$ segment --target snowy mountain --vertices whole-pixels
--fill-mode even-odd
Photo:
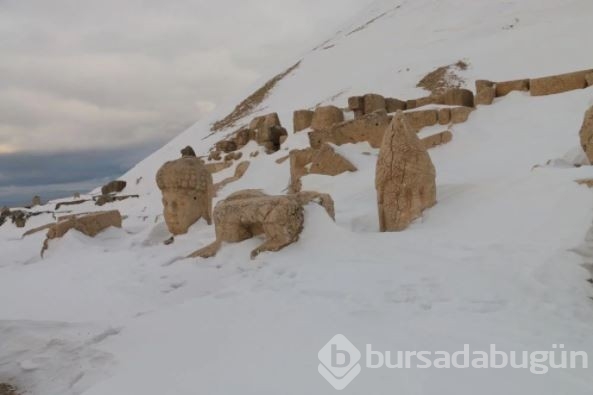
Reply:
[[[199,156],[207,156],[213,145],[259,115],[276,112],[290,134],[280,150],[268,156],[253,140],[240,150],[251,165],[243,177],[220,190],[215,202],[241,189],[256,188],[271,194],[286,194],[290,171],[289,161],[277,162],[292,150],[309,146],[307,132],[292,133],[292,111],[330,104],[346,108],[348,96],[376,93],[405,100],[430,94],[416,84],[432,70],[462,61],[465,66],[454,70],[460,84],[473,91],[475,80],[505,81],[564,73],[593,68],[589,47],[593,21],[593,3],[589,0],[378,0],[330,37],[320,37],[310,51],[277,68],[279,77],[246,110],[228,118],[238,104],[269,81],[260,81],[241,97],[218,109],[210,119],[197,123],[120,178],[128,182],[124,194],[139,196],[98,208],[93,202],[59,208],[56,215],[115,209],[125,216],[122,229],[110,229],[93,238],[74,231],[52,242],[43,259],[38,255],[46,232],[21,237],[24,232],[52,221],[56,203],[74,200],[63,199],[32,210],[53,212],[31,217],[23,229],[9,222],[0,227],[0,382],[12,382],[29,394],[49,395],[158,394],[325,394],[337,391],[318,373],[318,351],[336,334],[344,334],[363,354],[368,343],[373,350],[428,351],[488,350],[491,344],[504,351],[552,351],[554,344],[593,355],[593,291],[585,265],[593,252],[587,238],[593,219],[592,190],[573,181],[593,177],[592,166],[573,166],[584,162],[578,134],[586,109],[593,105],[593,87],[543,97],[515,91],[473,111],[467,122],[452,125],[453,141],[429,151],[437,173],[437,204],[403,232],[379,233],[374,177],[378,150],[365,143],[343,145],[336,149],[359,169],[336,176],[308,175],[302,179],[303,189],[329,193],[336,203],[335,223],[316,204],[306,206],[305,227],[298,242],[276,253],[263,253],[251,262],[249,252],[261,242],[256,239],[225,245],[214,259],[181,259],[214,240],[214,227],[201,220],[171,245],[162,244],[169,236],[162,214],[161,194],[155,182],[155,173],[164,162],[179,158],[179,150],[190,144]],[[503,369],[364,369],[343,393],[460,394],[592,394],[591,368],[551,369],[545,376],[510,367]],[[234,174],[235,165],[213,175],[216,183]],[[444,125],[422,128],[421,138],[443,130]]]

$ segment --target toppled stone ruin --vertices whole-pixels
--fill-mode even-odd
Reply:
[[[21,228],[25,227],[26,223],[26,222],[31,215],[30,213],[20,210],[12,210],[10,214],[12,222],[17,228]]]
[[[232,140],[224,140],[217,142],[215,145],[215,151],[225,153],[229,153],[234,151],[238,148],[236,143]]]
[[[318,151],[314,153],[309,171],[310,174],[319,174],[331,176],[335,176],[347,172],[352,172],[357,171],[357,168],[349,161],[344,157],[336,152],[329,144],[323,144]]]
[[[250,161],[244,161],[239,163],[235,169],[235,172],[233,176],[225,178],[225,179],[215,184],[214,187],[215,194],[227,185],[238,180],[244,176],[250,165]]]
[[[477,105],[490,105],[493,101],[496,96],[496,90],[495,83],[490,81],[484,80],[476,80],[475,84],[476,88],[475,103]]]
[[[528,78],[508,81],[496,82],[485,80],[476,80],[476,104],[490,105],[495,97],[502,97],[514,91],[530,92],[530,96],[540,96],[561,93],[573,90],[583,89],[593,85],[593,69],[588,69],[574,72],[530,79]]]
[[[118,180],[114,180],[105,185],[101,188],[101,191],[102,195],[107,195],[113,193],[118,193],[124,190],[127,184],[126,181]]]
[[[60,202],[55,205],[54,210],[58,211],[61,207],[66,206],[80,205],[90,200],[82,199],[78,199],[80,200],[68,201],[64,202]]]
[[[454,107],[450,108],[450,122],[454,124],[463,123],[467,121],[470,115],[474,110],[474,108],[468,107]]]
[[[196,157],[196,154],[194,150],[191,146],[187,146],[180,151],[182,157]]]
[[[377,111],[384,111],[388,113],[392,113],[401,110],[406,110],[407,106],[406,102],[395,98],[386,98],[377,94],[367,94],[363,96],[353,96],[348,98],[348,109],[354,113],[355,119],[357,119]]]
[[[384,111],[377,111],[357,119],[343,122],[336,124],[328,129],[324,130],[309,132],[309,138],[310,146],[315,149],[320,148],[323,143],[332,143],[336,145],[341,145],[349,143],[368,142],[373,148],[378,148],[381,144],[385,130],[389,124],[391,119]]]
[[[323,106],[316,108],[312,121],[311,126],[313,130],[321,131],[329,128],[336,124],[340,123],[344,121],[344,115],[341,109],[337,107],[329,105],[331,106]]]
[[[2,207],[0,210],[0,226],[2,226],[6,221],[9,217],[11,212],[9,208],[7,207]]]
[[[214,174],[228,168],[232,166],[233,162],[231,161],[222,161],[224,162],[210,163],[205,164],[206,169],[212,174]]]
[[[299,192],[301,188],[301,183],[300,178],[308,174],[318,174],[332,176],[338,175],[348,171],[351,172],[357,171],[357,168],[349,161],[341,155],[335,152],[334,148],[329,145],[324,143],[317,149],[310,148],[299,150],[293,150],[289,153],[290,165],[290,174],[291,178],[289,187],[289,191],[293,193]]]
[[[531,79],[530,82],[530,91],[532,96],[537,96],[561,93],[573,90],[586,88],[588,85],[587,78],[593,73],[593,69],[579,71],[563,74]]]
[[[399,231],[404,229],[415,219],[422,215],[422,211],[436,204],[436,172],[426,148],[409,124],[406,118],[402,112],[398,112],[385,134],[377,162],[375,185],[377,193],[380,231]]]
[[[165,221],[170,232],[174,235],[187,233],[189,227],[203,217],[211,225],[211,215],[212,199],[214,195],[212,176],[201,160],[195,157],[183,157],[177,160],[166,162],[158,171],[156,177],[157,184],[162,193],[163,199]]]
[[[420,110],[403,113],[410,127],[417,132],[421,129],[425,127],[436,125],[438,123],[439,115],[439,111],[435,109],[429,110]]]
[[[254,118],[251,122],[249,128],[255,132],[255,138],[257,143],[265,148],[267,153],[272,153],[278,151],[282,143],[288,134],[285,128],[283,128],[277,113],[273,113]]]
[[[293,127],[294,133],[307,129],[311,126],[314,114],[314,111],[308,110],[298,110],[293,112]]]
[[[49,247],[49,241],[54,239],[63,237],[66,233],[72,229],[76,230],[90,237],[94,237],[98,234],[110,227],[122,228],[122,216],[118,210],[106,211],[80,215],[72,215],[59,218],[57,223],[51,226],[49,229],[41,251],[41,257]]]
[[[13,386],[5,383],[0,383],[0,395],[19,395],[17,391],[16,387]]]
[[[495,93],[496,97],[500,97],[505,96],[510,93],[514,91],[527,92],[530,90],[530,79],[520,79],[517,80],[498,82],[495,83]]]
[[[422,143],[426,149],[430,149],[438,146],[443,145],[453,140],[453,134],[449,131],[444,131],[421,139]]]
[[[581,145],[590,163],[593,163],[593,106],[586,111],[582,126],[580,132],[580,139]]]
[[[125,200],[132,198],[139,198],[139,195],[135,194],[136,195],[115,195],[112,194],[108,195],[101,195],[92,199],[95,201],[95,206],[102,206],[106,204],[111,203],[117,202]]]
[[[304,205],[312,201],[317,202],[323,206],[331,217],[334,217],[333,201],[330,195],[313,192],[306,192],[282,196],[270,196],[258,190],[244,190],[232,194],[224,200],[218,203],[214,210],[214,216],[216,239],[213,243],[193,253],[189,257],[201,257],[206,258],[216,255],[223,242],[236,243],[260,235],[264,235],[265,241],[251,252],[252,259],[262,252],[267,251],[277,251],[297,241],[303,228],[304,220]]]

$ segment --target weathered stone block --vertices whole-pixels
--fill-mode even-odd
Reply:
[[[438,123],[441,125],[445,125],[450,123],[451,117],[451,112],[449,108],[442,108],[438,110]]]
[[[358,110],[364,111],[364,100],[362,96],[353,96],[348,98],[348,105],[349,109],[353,111]]]
[[[439,104],[454,106],[459,106],[474,107],[474,95],[472,91],[465,89],[448,89],[445,93],[441,95],[441,99],[439,102]]]
[[[449,131],[444,131],[433,135],[426,137],[421,140],[425,148],[428,149],[433,148],[437,146],[445,144],[453,140],[453,134]]]
[[[428,126],[432,126],[438,123],[438,110],[434,109],[429,110],[422,110],[403,113],[407,121],[411,128],[418,131],[424,127]]]
[[[501,97],[506,95],[513,91],[530,91],[530,79],[519,79],[521,80],[506,81],[500,82],[496,82],[495,89],[495,93],[496,97]]]
[[[406,102],[395,98],[387,98],[385,99],[386,105],[386,109],[387,113],[392,113],[398,111],[402,111],[406,110]]]
[[[493,82],[485,80],[476,80],[475,84],[476,88],[475,105],[491,105],[496,95],[496,90],[495,85]]]
[[[539,96],[560,93],[578,89],[583,89],[587,87],[586,76],[593,72],[593,70],[585,70],[576,72],[533,79],[530,80],[530,91],[532,96]]]
[[[368,142],[372,147],[379,148],[386,128],[389,124],[390,118],[384,110],[365,115],[361,118],[340,123],[324,131],[315,131],[309,133],[310,146],[314,148],[319,148],[323,142],[327,142],[339,145],[350,143]]]
[[[335,152],[335,150],[328,144],[323,144],[320,149],[315,152],[312,157],[311,166],[309,172],[311,174],[319,174],[331,176],[335,176],[348,171],[353,172],[358,169],[349,161],[341,155]]]
[[[106,195],[110,193],[117,193],[121,192],[125,188],[127,184],[126,181],[119,180],[115,180],[110,182],[102,187],[101,191],[103,195]]]
[[[231,140],[223,140],[216,143],[215,146],[216,151],[221,151],[225,153],[229,153],[234,151],[238,149],[236,142]]]
[[[365,115],[380,110],[386,110],[386,102],[384,97],[380,95],[376,94],[367,94],[363,96],[364,113]]]
[[[341,109],[335,106],[323,106],[319,107],[315,110],[311,125],[312,129],[317,130],[323,130],[329,128],[334,125],[344,121],[344,115]]]
[[[469,116],[474,109],[469,107],[455,107],[450,109],[451,113],[451,123],[455,124],[460,123],[466,122],[469,117]]]
[[[314,112],[310,110],[298,110],[293,112],[293,129],[295,133],[301,131],[310,127],[312,123]]]

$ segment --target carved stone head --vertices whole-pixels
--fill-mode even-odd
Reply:
[[[178,160],[166,162],[159,170],[156,177],[157,184],[162,193],[162,200],[164,208],[164,217],[169,231],[175,235],[187,233],[189,227],[203,217],[211,225],[211,219],[213,188],[212,176],[199,158],[186,156]]]

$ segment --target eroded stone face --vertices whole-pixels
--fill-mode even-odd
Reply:
[[[184,157],[183,158],[165,163],[158,172],[156,177],[157,183],[162,193],[163,211],[165,221],[170,232],[175,235],[187,233],[189,227],[203,217],[211,225],[211,209],[214,192],[211,174],[205,166],[197,157]]]
[[[202,215],[202,209],[197,202],[200,197],[198,191],[186,190],[178,189],[180,190],[166,190],[162,192],[162,201],[164,209],[164,216],[168,229],[174,234],[182,234],[188,231],[189,227],[199,220]]]

